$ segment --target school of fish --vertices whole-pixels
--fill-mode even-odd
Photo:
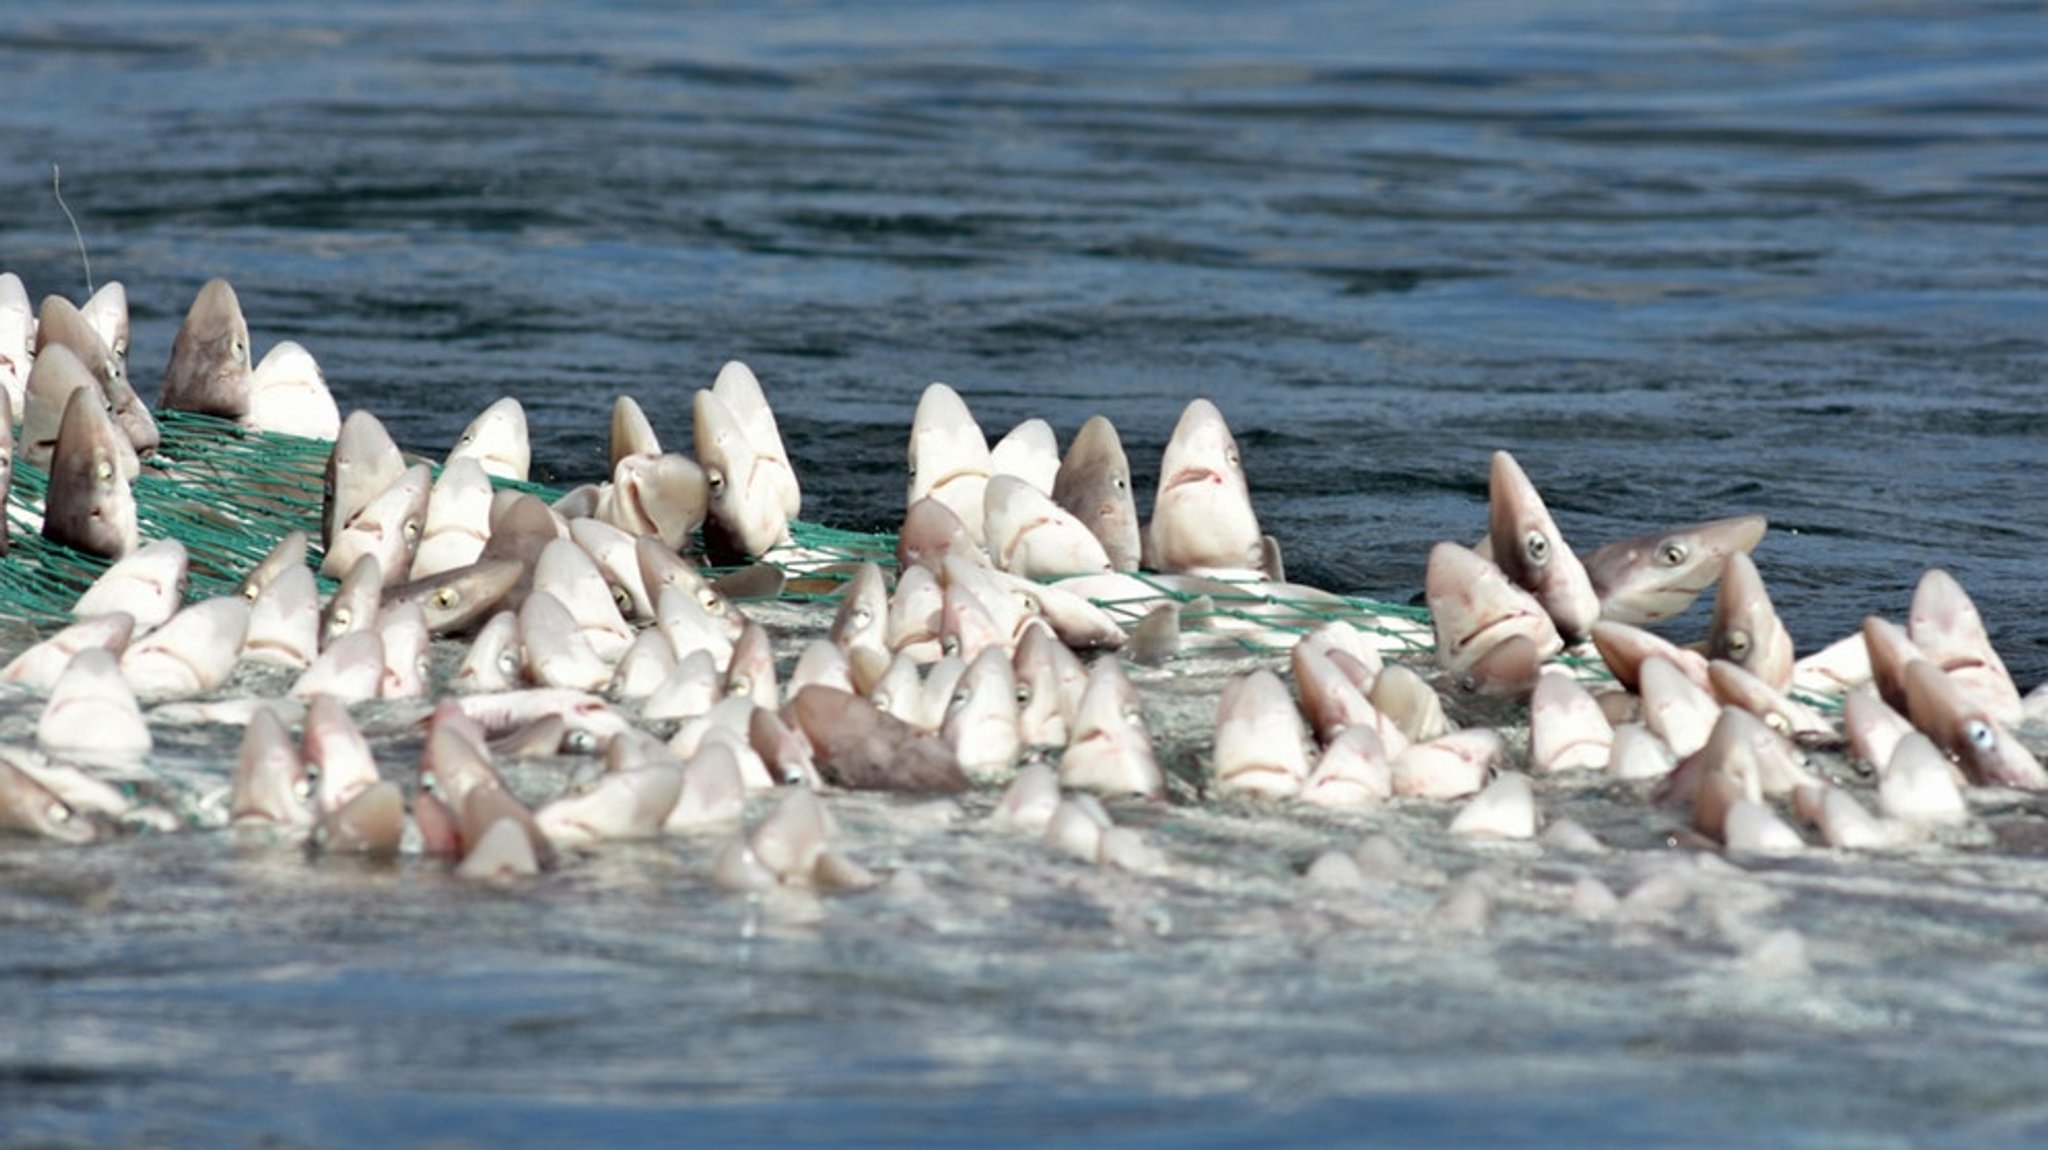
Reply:
[[[538,875],[610,840],[681,834],[721,836],[711,878],[734,891],[856,891],[879,881],[839,841],[830,803],[844,789],[939,793],[1003,787],[988,821],[1097,865],[1148,873],[1169,865],[1159,845],[1111,817],[1115,801],[1245,801],[1367,810],[1389,803],[1457,804],[1445,833],[1593,847],[1586,829],[1543,814],[1546,780],[1597,771],[1633,788],[1674,841],[1739,854],[1902,848],[1971,821],[1974,797],[2048,789],[2048,774],[2017,732],[2048,715],[2048,688],[2021,695],[1963,587],[1941,570],[1926,571],[1902,621],[1871,615],[1857,631],[1799,657],[1751,556],[1767,527],[1755,514],[1690,525],[1575,552],[1513,457],[1494,453],[1484,537],[1435,545],[1425,575],[1429,622],[1286,581],[1279,543],[1261,532],[1235,439],[1213,403],[1190,401],[1163,452],[1150,518],[1140,522],[1133,472],[1113,424],[1090,417],[1061,454],[1051,424],[1030,419],[991,445],[960,394],[941,382],[926,388],[909,427],[906,505],[893,567],[804,548],[794,536],[802,488],[758,379],[736,361],[692,397],[692,451],[665,450],[639,403],[621,395],[610,414],[610,474],[549,502],[494,480],[526,481],[532,459],[522,405],[505,397],[478,414],[438,467],[401,450],[372,413],[342,415],[313,356],[287,340],[256,361],[240,300],[223,279],[201,287],[171,348],[156,409],[208,414],[261,430],[332,441],[318,535],[288,533],[231,595],[188,601],[186,544],[141,538],[132,484],[160,445],[156,421],[130,384],[127,297],[111,283],[81,306],[54,295],[35,308],[17,276],[0,283],[0,497],[19,458],[50,475],[43,507],[19,508],[52,541],[114,561],[73,605],[73,621],[13,657],[0,680],[44,699],[32,745],[0,745],[0,829],[77,844],[181,824],[119,784],[147,774],[155,726],[171,721],[244,727],[221,822],[320,851],[437,858],[465,877]],[[1163,770],[1133,673],[1250,640],[1279,657],[1245,656],[1216,699],[1211,750],[1193,778]],[[373,700],[412,700],[420,718],[404,762],[378,756],[350,709]],[[568,793],[522,797],[500,772],[503,758],[532,752],[589,759]],[[1713,589],[1705,638],[1680,644],[1651,631]],[[796,586],[840,588],[830,620],[774,607]],[[1315,881],[1358,862],[1334,854],[1308,868]],[[282,692],[252,693],[252,667],[269,667]],[[315,572],[339,582],[323,602]]]

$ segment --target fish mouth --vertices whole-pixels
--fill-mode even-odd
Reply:
[[[1223,483],[1223,477],[1220,471],[1214,468],[1202,467],[1184,467],[1171,474],[1163,485],[1163,489],[1170,490],[1201,484],[1212,484],[1219,485]]]

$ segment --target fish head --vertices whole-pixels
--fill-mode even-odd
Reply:
[[[708,389],[699,389],[693,399],[693,431],[697,465],[701,467],[707,494],[707,528],[715,527],[737,552],[754,559],[789,541],[789,526],[780,493],[748,439],[739,419],[722,399]]]
[[[1766,591],[1757,568],[1747,552],[1736,551],[1725,560],[1707,639],[1707,653],[1710,658],[1727,660],[1747,670],[1774,688],[1783,689],[1790,684],[1794,660],[1793,644]]]
[[[1053,500],[1082,522],[1099,539],[1115,570],[1127,572],[1137,570],[1141,557],[1140,530],[1128,460],[1114,424],[1099,414],[1084,423],[1062,459],[1052,489]]]
[[[449,453],[447,462],[463,458],[474,459],[488,475],[524,483],[530,474],[531,448],[527,421],[523,406],[517,399],[509,396],[494,401],[468,424]]]
[[[227,281],[217,278],[202,286],[176,335],[158,406],[163,409],[195,412],[239,421],[248,414],[252,373],[250,333],[236,294]]]
[[[925,389],[916,408],[907,449],[908,481],[905,506],[913,506],[926,497],[936,498],[958,516],[972,538],[980,541],[985,486],[993,470],[992,454],[983,431],[958,393],[947,384],[934,382]]]
[[[95,388],[75,389],[67,402],[50,464],[43,533],[49,539],[91,554],[117,559],[137,549],[140,542],[137,504],[123,465],[124,457],[132,459],[132,447],[112,422]]]
[[[1518,585],[1534,594],[1550,613],[1561,634],[1572,642],[1583,638],[1600,613],[1599,598],[1582,563],[1563,538],[1539,493],[1517,462],[1504,450],[1493,455],[1490,475],[1489,538],[1492,560]]]
[[[1746,515],[1676,528],[1611,543],[1584,556],[1584,566],[1601,601],[1601,618],[1637,625],[1665,619],[1683,612],[1718,577],[1729,555],[1752,551],[1767,530],[1767,520],[1761,515]]]
[[[1439,542],[1430,552],[1425,575],[1425,597],[1435,626],[1437,662],[1454,676],[1465,671],[1488,650],[1511,635],[1521,635],[1533,643],[1542,659],[1556,653],[1563,646],[1555,624],[1534,597],[1510,581],[1500,568],[1457,543]]]

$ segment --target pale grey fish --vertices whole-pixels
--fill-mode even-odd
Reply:
[[[1300,800],[1314,805],[1344,809],[1374,809],[1391,797],[1393,784],[1391,759],[1382,741],[1370,726],[1355,726],[1344,729],[1324,747],[1301,791]]]
[[[861,697],[813,685],[798,693],[788,704],[787,716],[811,740],[818,770],[827,783],[852,789],[907,791],[961,791],[971,785],[951,750],[942,739],[883,712]]]
[[[1492,644],[1453,679],[1452,684],[1457,690],[1472,697],[1525,700],[1533,690],[1546,657],[1526,635],[1508,635]]]
[[[454,700],[442,699],[429,716],[419,767],[420,791],[436,793],[452,810],[460,809],[472,789],[504,786],[489,756],[486,727]]]
[[[643,573],[636,536],[594,518],[580,518],[569,521],[570,536],[590,557],[602,575],[620,614],[629,621],[644,623],[653,620],[654,603]]]
[[[1706,653],[1710,659],[1725,659],[1742,667],[1772,687],[1781,690],[1789,686],[1793,675],[1794,653],[1792,640],[1775,610],[1752,559],[1746,552],[1735,552],[1725,561],[1707,638]]]
[[[750,620],[736,641],[728,661],[724,691],[727,698],[740,697],[751,698],[757,706],[772,709],[781,705],[772,641],[765,627]]]
[[[108,281],[100,286],[79,310],[88,323],[122,364],[125,373],[129,352],[131,327],[128,300],[124,285],[119,281]]]
[[[758,706],[751,711],[747,735],[749,744],[762,761],[772,778],[780,785],[820,789],[826,784],[818,771],[808,738],[783,719],[779,712]]]
[[[1847,692],[1843,703],[1841,720],[1842,732],[1852,759],[1868,766],[1874,771],[1882,771],[1891,760],[1901,739],[1914,729],[1909,720],[1882,700],[1873,685],[1865,683]]]
[[[47,787],[11,762],[0,757],[0,829],[78,844],[93,842],[98,832],[91,822],[77,812]]]
[[[1060,803],[1061,795],[1057,773],[1048,763],[1031,761],[1020,769],[989,816],[990,821],[998,826],[1028,834],[1043,835]]]
[[[1431,740],[1449,732],[1452,728],[1437,692],[1415,669],[1403,663],[1390,663],[1374,677],[1368,699],[1381,714],[1391,721],[1406,741],[1411,743]]]
[[[894,711],[897,717],[934,733],[940,733],[957,689],[967,670],[969,662],[957,654],[947,654],[929,667],[917,692],[918,701],[914,711]]]
[[[14,411],[18,413],[24,409],[26,382],[31,370],[35,329],[35,312],[23,282],[14,272],[0,273],[0,389],[5,391]]]
[[[658,629],[648,628],[639,632],[633,643],[615,666],[608,690],[612,697],[622,700],[645,700],[655,693],[674,671],[677,662],[672,645]]]
[[[315,696],[307,706],[301,758],[314,776],[314,844],[331,853],[393,854],[399,849],[404,829],[403,794],[395,783],[380,778],[370,746],[341,702],[326,696]]]
[[[746,804],[746,790],[736,756],[728,744],[716,742],[703,747],[683,765],[683,789],[663,828],[666,832],[681,833],[736,824],[741,820]]]
[[[911,725],[932,729],[926,718],[924,702],[924,680],[920,677],[919,663],[908,654],[898,653],[863,696],[878,708]],[[957,665],[957,657],[945,656],[932,663],[935,670],[950,661]]]
[[[1138,694],[1115,655],[1103,655],[1093,661],[1082,699],[1069,725],[1069,739],[1059,767],[1062,786],[1103,793],[1157,796],[1164,792],[1164,780],[1140,706]]]
[[[95,389],[79,389],[71,393],[50,465],[43,529],[46,539],[104,558],[118,559],[137,549],[140,543],[137,507],[128,479],[121,470],[124,453],[132,458],[132,449],[104,410]]]
[[[1261,532],[1252,506],[1237,444],[1219,410],[1209,401],[1198,397],[1186,406],[1163,453],[1160,477],[1151,518],[1143,539],[1146,567],[1165,572],[1213,570],[1257,570],[1262,556]]]
[[[24,650],[0,670],[0,681],[16,683],[47,696],[77,653],[88,648],[105,648],[117,656],[135,630],[134,618],[125,612],[115,611],[81,617],[74,623]]]
[[[62,296],[49,296],[43,303],[37,328],[36,345],[39,358],[51,344],[63,344],[76,354],[94,378],[108,409],[138,455],[146,455],[155,450],[161,437],[152,415],[130,385],[123,357],[117,355],[78,308]]]
[[[778,564],[766,561],[749,564],[721,575],[712,584],[730,600],[771,600],[779,597],[789,584],[789,573]]]
[[[1100,541],[1082,522],[1024,479],[1006,473],[992,476],[985,489],[984,530],[989,554],[996,569],[1031,579],[1048,579],[1113,570],[1111,562]]]
[[[1542,773],[1605,769],[1614,754],[1614,725],[1573,673],[1562,667],[1546,667],[1536,678],[1536,690],[1530,693],[1530,769]]]
[[[390,486],[371,500],[328,541],[320,573],[338,579],[363,555],[376,555],[382,571],[395,575],[409,571],[422,530],[432,483],[431,467],[423,462],[406,470]]]
[[[320,650],[321,620],[317,583],[311,569],[301,565],[287,567],[250,602],[248,625],[243,641],[242,657],[252,662],[298,669],[308,668]]]
[[[802,790],[793,792],[770,812],[752,834],[730,844],[714,863],[714,881],[728,889],[758,892],[786,883],[801,886],[814,886],[814,877],[836,827],[817,796]]]
[[[154,743],[135,693],[122,675],[114,652],[100,646],[80,649],[56,680],[37,722],[36,739],[45,750],[68,757],[95,760],[134,761],[148,754]]]
[[[952,692],[939,733],[952,748],[957,762],[970,779],[983,784],[1008,782],[1024,751],[1019,721],[1018,684],[1008,652],[992,646],[970,662]]]
[[[1726,709],[1706,743],[1664,778],[1651,793],[1653,802],[1691,808],[1694,828],[1714,841],[1726,841],[1726,823],[1731,810],[1739,802],[1761,804],[1765,795],[1755,741],[1745,736],[1744,717],[1755,720],[1737,707]]]
[[[1511,635],[1521,635],[1533,644],[1544,659],[1562,650],[1562,640],[1549,614],[1533,596],[1515,584],[1497,566],[1457,543],[1441,542],[1432,547],[1426,567],[1425,594],[1434,625],[1437,663],[1452,677],[1462,674],[1493,646]]]
[[[880,568],[872,562],[863,562],[844,586],[837,611],[828,632],[828,637],[851,657],[856,650],[867,650],[886,656],[889,648],[887,638],[888,594],[884,576]]]
[[[257,709],[247,725],[231,780],[230,820],[239,825],[267,824],[286,829],[310,829],[314,822],[312,805],[313,787],[300,754],[281,719],[269,709]]]
[[[1624,722],[1615,726],[1613,745],[1606,769],[1617,779],[1632,781],[1662,779],[1671,773],[1676,764],[1675,756],[1663,741],[1639,723]]]
[[[1447,827],[1449,833],[1460,836],[1509,840],[1527,840],[1536,837],[1538,815],[1533,787],[1527,774],[1504,770],[1465,804]]]
[[[1653,656],[1662,657],[1685,672],[1686,676],[1704,689],[1710,689],[1707,659],[1695,651],[1677,646],[1659,636],[1635,626],[1604,619],[1592,628],[1590,637],[1605,665],[1624,689],[1634,691],[1638,689],[1640,669],[1643,662]]]
[[[1006,649],[1010,648],[1028,620],[1040,614],[1040,602],[1033,593],[1039,585],[1010,576],[955,553],[945,557],[939,573],[940,581],[949,591],[956,587],[969,591],[985,611],[995,630],[995,637]],[[978,647],[959,650],[963,657],[970,659],[979,651]]]
[[[1159,666],[1180,653],[1182,648],[1181,607],[1179,603],[1170,600],[1161,603],[1149,610],[1131,630],[1128,657],[1139,666]]]
[[[1905,712],[1917,730],[1927,735],[1951,760],[1958,763],[1972,783],[2033,791],[2048,789],[2048,773],[2036,757],[1982,703],[1963,694],[1949,674],[1927,659],[1914,659],[1904,670]]]
[[[243,425],[259,431],[327,441],[336,440],[341,424],[338,405],[315,358],[301,344],[287,340],[274,345],[259,361],[250,375],[248,412],[242,419]]]
[[[1299,794],[1311,770],[1301,714],[1285,684],[1272,670],[1262,668],[1230,677],[1225,684],[1218,705],[1212,748],[1212,776],[1214,789],[1219,795],[1244,794],[1268,798],[1292,798]]]
[[[383,600],[384,581],[381,564],[374,555],[363,555],[349,568],[323,610],[321,626],[321,646],[325,648],[346,635],[370,628]]]
[[[525,836],[527,854],[510,867],[513,873],[532,873],[532,868],[545,869],[552,866],[555,858],[555,847],[536,822],[530,809],[509,791],[500,786],[481,786],[470,789],[457,812],[466,851],[457,872],[465,877],[477,877],[481,869],[493,874],[506,867],[496,858],[491,836],[506,836],[505,826],[515,828]],[[479,865],[488,860],[489,868]]]
[[[378,698],[381,690],[385,663],[381,636],[373,627],[349,632],[327,643],[306,670],[297,677],[287,693],[294,698],[306,699],[326,693],[350,704]]]
[[[615,399],[610,425],[608,469],[614,471],[621,460],[632,455],[662,455],[660,442],[648,418],[637,401],[629,396],[621,395]]]
[[[523,407],[517,399],[509,396],[496,400],[468,424],[446,457],[446,464],[461,459],[473,459],[489,476],[521,482],[527,481],[530,473],[531,449],[527,421]]]
[[[673,453],[661,455],[628,455],[614,466],[611,481],[600,488],[592,516],[632,535],[653,534],[672,550],[681,550],[705,523],[710,507],[711,493],[707,470],[685,456]]]
[[[182,698],[211,691],[225,683],[238,664],[249,621],[250,604],[235,594],[204,599],[182,608],[160,627],[131,641],[120,656],[120,670],[140,698],[151,700]]]
[[[739,764],[745,785],[752,790],[770,789],[780,782],[770,771],[766,762],[752,744],[752,718],[760,710],[748,696],[723,697],[702,715],[682,723],[669,741],[670,748],[679,758],[690,759],[711,743],[721,741],[730,745]]]
[[[777,421],[756,376],[745,363],[730,360],[722,368],[710,389],[736,418],[763,471],[762,481],[775,490],[785,518],[794,522],[801,513],[801,492],[793,467],[788,459]]]
[[[1004,572],[989,571],[985,577],[1018,604],[1020,612],[1009,620],[1010,646],[1034,621],[1044,621],[1068,646],[1081,650],[1109,650],[1124,647],[1129,636],[1111,614],[1085,597],[1059,585],[1039,583]]]
[[[382,646],[383,666],[378,697],[386,699],[416,698],[426,694],[431,668],[431,641],[426,616],[419,603],[407,601],[386,606],[379,612],[375,625]]]
[[[1704,745],[1720,717],[1723,707],[1710,691],[1693,682],[1678,666],[1662,656],[1652,655],[1643,660],[1638,671],[1638,692],[1641,698],[1641,717],[1644,724],[1666,742],[1680,758],[1689,756]]]
[[[1433,798],[1457,798],[1480,792],[1506,758],[1507,748],[1500,734],[1489,727],[1459,729],[1425,740],[1414,742],[1392,762],[1393,793],[1398,796]]]
[[[53,344],[38,356],[27,378],[25,398],[20,410],[21,425],[16,445],[24,462],[48,468],[72,395],[83,390],[94,397],[95,405],[106,413],[106,402],[89,367],[65,344]],[[140,471],[131,444],[124,433],[120,438],[123,452],[123,475],[131,479]]]
[[[1919,732],[1909,730],[1899,739],[1880,776],[1878,794],[1880,806],[1886,815],[1915,826],[1959,825],[1969,822],[1971,812],[1956,784],[1954,767],[1933,741]]]
[[[380,421],[368,411],[358,410],[350,413],[342,424],[327,464],[324,480],[323,545],[330,544],[369,503],[398,481],[407,468],[402,454]]]
[[[1029,698],[1023,701],[1020,719],[1027,742],[1034,746],[1061,747],[1068,741],[1068,730],[1086,689],[1089,671],[1077,654],[1054,636],[1048,626],[1029,626],[1020,638],[1012,662],[1021,688],[1029,690]]]
[[[957,555],[976,563],[987,563],[979,542],[952,508],[937,499],[926,497],[910,505],[898,532],[897,558],[900,571],[918,565],[939,573],[947,556]]]
[[[1908,614],[1907,635],[1928,659],[1948,672],[1961,691],[1981,701],[1999,722],[2015,728],[2025,721],[2025,710],[2020,692],[2000,656],[1990,642],[1984,623],[1968,594],[1950,574],[1936,567],[1925,572],[1917,587]]]
[[[1006,654],[1010,651],[1009,629],[997,620],[981,596],[964,583],[955,581],[944,587],[941,611],[940,645],[943,653],[968,662],[979,656],[982,651],[993,648]]]
[[[470,693],[493,693],[511,690],[518,686],[523,672],[524,656],[520,646],[517,614],[509,609],[498,609],[486,622],[472,639],[467,652],[450,683],[451,691]]]
[[[339,854],[360,854],[383,857],[396,855],[402,846],[405,826],[404,796],[400,787],[392,781],[381,781],[364,790],[340,808],[323,812],[312,833],[310,842],[324,852]]]
[[[708,389],[700,389],[693,398],[693,427],[696,458],[703,471],[708,494],[707,518],[704,525],[706,548],[718,562],[757,558],[790,543],[789,522],[773,467],[758,457],[738,417],[723,400]]]
[[[658,592],[655,627],[669,640],[680,661],[696,651],[707,651],[721,668],[729,663],[737,635],[744,631],[744,619],[737,630],[728,626],[724,617],[707,612],[702,599],[677,586],[665,586]]]
[[[1052,496],[1061,464],[1056,435],[1047,420],[1034,418],[1020,422],[991,449],[992,478],[996,475],[1010,475],[1022,480],[1046,498]]]
[[[1113,825],[1109,815],[1095,795],[1082,793],[1061,795],[1047,821],[1044,834],[1045,844],[1054,851],[1092,864],[1100,861],[1102,840]]]
[[[645,590],[655,603],[657,617],[663,614],[660,605],[662,590],[672,588],[692,600],[703,617],[711,621],[723,636],[726,646],[736,639],[746,620],[743,611],[705,577],[693,563],[650,536],[641,536],[635,544]],[[688,652],[680,644],[677,649],[679,657]]]
[[[201,288],[176,335],[157,408],[193,412],[239,421],[248,414],[252,371],[250,333],[233,288],[223,279],[212,279]]]
[[[477,840],[467,841],[467,835],[458,835],[457,841],[462,843],[461,857],[453,872],[458,877],[473,880],[489,881],[514,879],[538,874],[542,864],[532,844],[533,838],[515,818],[498,818],[483,828]]]
[[[416,604],[424,613],[431,635],[440,636],[465,634],[499,610],[526,570],[514,560],[480,560],[470,564],[381,589],[380,603],[386,608],[402,603]]]
[[[1062,460],[1051,492],[1055,502],[1071,513],[1096,535],[1116,572],[1136,572],[1141,562],[1140,530],[1129,464],[1115,428],[1107,418],[1098,415],[1090,418],[1079,431]]]
[[[55,761],[40,752],[24,747],[0,747],[0,760],[13,765],[45,788],[70,808],[73,814],[84,817],[98,828],[101,819],[121,821],[133,818],[140,822],[146,819],[152,828],[171,829],[178,825],[174,815],[156,808],[143,808],[123,790],[76,765]],[[116,766],[115,770],[124,781],[135,776]],[[169,823],[159,822],[159,818],[169,818]]]
[[[72,607],[73,615],[82,617],[118,611],[132,616],[137,633],[146,632],[162,624],[182,605],[188,584],[189,559],[186,547],[174,538],[151,541],[114,563],[86,589]]]
[[[547,544],[536,559],[532,583],[533,593],[549,593],[565,608],[594,653],[607,664],[615,664],[634,640],[634,628],[623,618],[610,585],[589,554],[572,539],[558,539]]]
[[[1871,680],[1883,700],[1900,713],[1910,714],[1905,687],[1905,671],[1912,662],[1925,659],[1904,628],[1881,617],[1867,616],[1863,622],[1862,631],[1871,669]]]
[[[1860,628],[1820,649],[1796,660],[1794,666],[1793,688],[1810,694],[1840,696],[1857,686],[1869,683],[1871,679],[1869,653]]]
[[[493,505],[489,536],[479,560],[510,559],[522,564],[522,576],[505,598],[503,606],[516,611],[530,589],[532,570],[542,550],[548,543],[568,535],[566,525],[545,503],[528,493],[500,492]]]
[[[560,755],[587,753],[590,748],[579,745],[583,740],[561,717],[550,715],[541,717],[490,740],[489,750],[494,759],[507,758],[552,758]]]
[[[850,662],[842,649],[827,638],[816,638],[805,644],[800,651],[785,687],[786,693],[793,694],[804,686],[814,683],[857,694],[865,693],[856,688],[853,682]]]
[[[289,569],[296,567],[306,567],[308,537],[305,531],[295,529],[280,537],[278,541],[241,582],[239,589],[241,595],[253,603],[269,585]]]
[[[1686,610],[1704,589],[1719,577],[1724,563],[1731,553],[1752,551],[1768,529],[1764,516],[1747,515],[1680,527],[1618,541],[1599,548],[1583,556],[1583,564],[1601,601],[1601,618],[1636,626],[1672,617]]]
[[[920,663],[927,663],[937,659],[941,653],[941,620],[944,604],[944,589],[932,569],[921,565],[902,568],[890,600],[888,618],[888,643],[891,650],[900,654],[909,654]]]
[[[1381,717],[1366,695],[1371,683],[1360,685],[1332,659],[1329,643],[1304,640],[1293,647],[1290,653],[1290,667],[1303,709],[1318,739],[1327,742],[1349,726],[1378,727]]]
[[[659,834],[681,796],[685,776],[682,766],[658,764],[603,774],[581,789],[558,797],[534,811],[535,822],[551,842],[562,847],[585,846],[608,840],[650,838]]]
[[[1833,739],[1834,725],[1817,711],[1767,683],[1739,665],[1725,660],[1713,660],[1708,667],[1711,691],[1723,705],[1738,706],[1756,715],[1774,730],[1791,737],[1818,742]]]
[[[1583,642],[1592,624],[1600,617],[1600,600],[1585,569],[1562,536],[1536,488],[1509,453],[1497,450],[1492,457],[1489,484],[1491,558],[1516,584],[1531,592],[1549,613],[1566,642]]]
[[[722,699],[725,674],[711,651],[698,648],[686,654],[676,655],[673,669],[645,700],[641,709],[642,718],[650,722],[688,720],[705,714]]]
[[[569,688],[592,693],[603,690],[611,678],[611,665],[599,656],[567,607],[551,594],[537,589],[519,607],[520,641],[525,656],[525,679],[536,686]]]
[[[925,389],[916,408],[907,451],[909,478],[906,490],[906,509],[931,496],[951,510],[960,520],[969,537],[978,544],[983,538],[982,523],[985,487],[992,471],[992,457],[985,435],[958,393],[947,384],[934,382]]]

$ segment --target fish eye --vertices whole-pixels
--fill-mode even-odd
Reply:
[[[891,701],[891,695],[885,691],[876,691],[869,699],[870,703],[879,710],[888,711]]]
[[[519,650],[509,647],[500,652],[497,660],[499,669],[506,676],[513,676],[519,671],[521,660]]]
[[[705,468],[705,479],[710,492],[715,496],[724,489],[726,481],[722,468]]]
[[[1546,536],[1539,531],[1532,531],[1523,539],[1523,556],[1532,564],[1540,565],[1546,562],[1550,555],[1550,544]]]
[[[1240,458],[1238,450],[1234,447],[1226,451],[1225,456],[1226,462],[1233,468],[1240,466]]]
[[[47,815],[50,820],[59,824],[67,823],[71,820],[73,813],[68,806],[60,801],[53,801],[48,808]]]
[[[580,754],[590,754],[596,751],[596,740],[594,734],[588,731],[577,730],[567,733],[563,740],[563,749],[571,753]]]
[[[631,597],[623,586],[615,584],[610,586],[612,600],[617,607],[623,611],[630,609],[631,605]]]
[[[246,601],[253,602],[260,596],[260,589],[254,581],[243,584],[241,588],[241,595]]]
[[[1028,707],[1032,699],[1032,691],[1028,684],[1020,683],[1016,686],[1015,695],[1015,700],[1020,708]]]
[[[1018,597],[1021,608],[1028,614],[1037,614],[1042,612],[1042,606],[1037,597],[1029,592],[1019,591]]]
[[[1125,475],[1121,473],[1114,473],[1111,478],[1111,483],[1114,488],[1118,490],[1125,490],[1128,486],[1128,481]]]
[[[1997,741],[1996,734],[1989,724],[1981,720],[1970,720],[1965,729],[1966,737],[1971,744],[1979,750],[1988,752],[1994,749]]]
[[[967,687],[957,688],[948,704],[948,713],[956,712],[964,708],[971,695],[971,691]]]
[[[417,543],[421,532],[421,525],[418,520],[409,518],[402,524],[402,534],[405,541],[409,546]]]
[[[345,607],[341,607],[334,610],[330,617],[329,628],[330,635],[338,635],[345,632],[351,626],[352,616],[351,610]]]
[[[948,655],[958,655],[961,649],[960,637],[956,634],[949,634],[942,638],[941,645],[942,653]]]
[[[102,461],[95,466],[95,476],[96,480],[103,483],[111,481],[115,472],[110,462]]]
[[[1751,648],[1751,640],[1749,634],[1745,631],[1737,630],[1729,632],[1725,637],[1724,645],[1728,653],[1734,660],[1739,661],[1747,656]]]
[[[713,588],[705,587],[699,592],[699,602],[703,609],[709,614],[716,616],[723,614],[723,600]]]
[[[849,616],[849,620],[854,628],[866,628],[872,621],[873,616],[871,610],[865,607],[856,607]]]
[[[1667,541],[1660,548],[1657,554],[1657,561],[1664,566],[1673,567],[1680,565],[1687,559],[1689,552],[1685,545],[1676,541]]]
[[[742,674],[730,677],[726,683],[726,691],[728,695],[749,695],[752,691],[752,681],[750,676]]]
[[[444,609],[455,606],[459,601],[460,597],[455,588],[445,586],[436,590],[431,598],[432,605]]]

